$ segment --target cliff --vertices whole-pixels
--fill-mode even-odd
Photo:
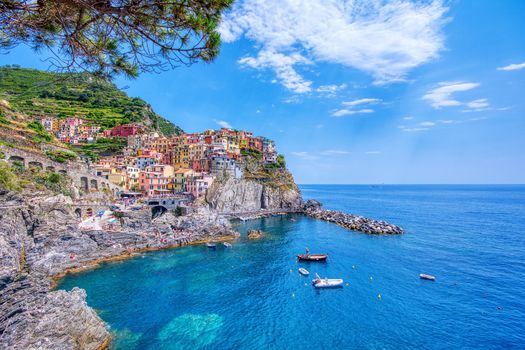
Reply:
[[[209,189],[206,196],[206,200],[210,207],[222,213],[229,214],[245,214],[256,212],[262,209],[270,211],[285,211],[296,212],[301,210],[303,203],[300,191],[293,181],[293,179],[284,184],[273,181],[262,181],[246,178],[240,179],[228,178],[215,181]]]
[[[205,208],[183,217],[175,217],[169,213],[152,221],[150,210],[123,212],[119,228],[115,232],[94,231],[84,232],[79,230],[79,220],[74,211],[75,206],[69,197],[44,193],[32,196],[26,192],[22,195],[0,189],[0,349],[98,349],[109,342],[110,337],[105,324],[87,304],[85,291],[76,288],[69,292],[52,290],[53,278],[71,271],[77,271],[92,267],[103,261],[125,258],[142,251],[175,247],[211,239],[216,240],[233,239],[239,234],[232,230],[229,221]]]

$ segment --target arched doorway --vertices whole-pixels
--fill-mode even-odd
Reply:
[[[90,182],[90,188],[93,189],[98,190],[98,185],[97,180],[93,179]]]
[[[87,177],[82,177],[80,178],[81,188],[82,190],[87,191],[89,190],[88,184],[88,180]]]
[[[76,216],[79,218],[81,218],[82,214],[82,212],[80,208],[76,208],[74,212],[75,212]]]
[[[35,161],[30,161],[28,164],[28,166],[29,168],[38,169],[42,170],[43,168],[43,167],[42,163]]]
[[[167,208],[159,205],[160,206],[156,206],[152,207],[152,219],[156,218],[161,216],[167,212]]]

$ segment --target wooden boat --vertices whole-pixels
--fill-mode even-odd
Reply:
[[[206,246],[211,249],[215,249],[216,248],[216,244],[214,243],[208,242],[207,241]]]
[[[223,245],[228,248],[231,248],[232,246],[233,245],[228,242],[224,242]]]
[[[326,254],[299,254],[301,255],[297,255],[298,260],[303,261],[324,261],[327,259],[328,255]]]
[[[426,274],[420,274],[420,279],[430,280],[431,281],[435,281],[435,276],[430,275]]]
[[[333,279],[323,278],[325,279],[320,278],[318,274],[316,274],[316,278],[312,282],[315,288],[335,288],[342,287],[345,280],[341,279]]]
[[[308,276],[309,275],[309,271],[304,268],[299,268],[299,273],[304,276]]]

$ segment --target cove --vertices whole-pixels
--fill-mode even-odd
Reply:
[[[242,236],[229,250],[219,245],[215,251],[199,245],[149,253],[127,260],[102,264],[100,268],[68,276],[60,282],[59,288],[67,290],[77,287],[86,289],[88,302],[111,327],[115,349],[214,349],[237,348],[245,349],[334,348],[517,348],[523,344],[524,284],[514,273],[525,271],[521,255],[525,246],[518,232],[523,223],[522,217],[525,189],[404,186],[380,188],[341,186],[304,186],[303,195],[318,198],[332,208],[388,220],[407,228],[407,234],[399,236],[373,236],[350,231],[332,224],[297,215],[279,216],[237,223]],[[315,290],[311,285],[311,277],[303,277],[296,271],[301,266],[324,277],[342,278],[349,284],[338,290]],[[326,264],[296,262],[295,256],[307,247],[313,252],[329,253],[329,260]],[[248,229],[261,229],[269,234],[263,239],[251,242],[245,238]],[[437,276],[437,282],[421,281],[418,276],[423,271]]]

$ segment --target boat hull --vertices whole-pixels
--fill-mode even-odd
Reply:
[[[435,281],[435,277],[430,275],[424,274],[420,274],[420,279],[428,280],[431,281]]]
[[[326,261],[326,260],[328,256],[325,254],[300,254],[302,255],[297,255],[298,260],[301,261],[315,261],[317,262],[322,261]]]
[[[321,279],[320,281],[314,280],[313,279],[313,284],[315,288],[338,288],[343,287],[344,281],[341,279]]]

